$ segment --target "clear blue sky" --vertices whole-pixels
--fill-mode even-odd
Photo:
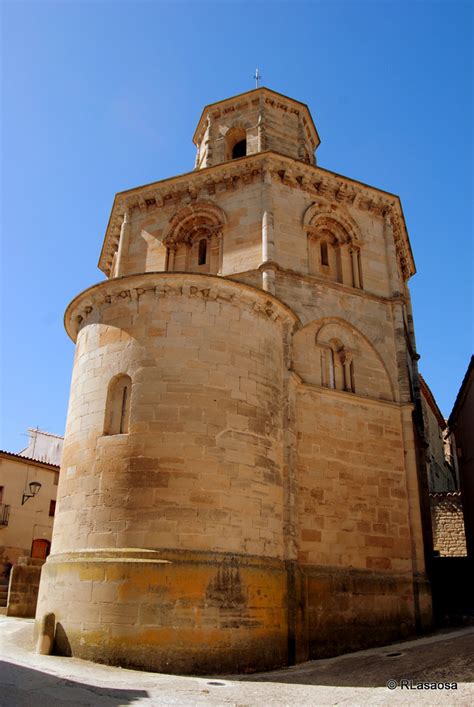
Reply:
[[[28,425],[63,434],[74,348],[62,326],[64,307],[81,290],[103,278],[96,265],[115,192],[193,169],[195,153],[191,138],[203,105],[252,88],[254,68],[259,65],[264,85],[309,104],[323,143],[317,153],[320,166],[401,195],[418,272],[411,281],[421,371],[431,387],[445,416],[449,413],[472,351],[472,2],[363,1],[299,2],[112,2],[10,2],[3,0],[2,9],[2,308],[1,339],[2,409],[0,447],[16,452],[25,444]]]

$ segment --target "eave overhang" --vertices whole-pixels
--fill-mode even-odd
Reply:
[[[28,465],[32,465],[40,467],[48,470],[55,471],[59,471],[60,466],[29,457],[24,456],[16,453],[9,452],[5,450],[0,450],[0,458],[16,461]]]

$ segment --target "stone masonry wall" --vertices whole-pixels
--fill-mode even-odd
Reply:
[[[217,202],[227,218],[225,229],[225,244],[223,252],[223,272],[227,275],[237,272],[241,272],[259,265],[261,260],[261,182],[258,176],[255,181],[246,185],[244,189],[225,191],[220,194]],[[141,272],[162,271],[166,269],[166,248],[162,242],[170,221],[177,211],[176,205],[165,203],[162,208],[146,212],[134,211],[131,222],[131,234],[124,273],[128,275]]]
[[[79,332],[63,457],[63,474],[60,481],[52,553],[80,548],[129,547],[153,548],[162,547],[243,552],[272,557],[282,557],[282,393],[283,359],[282,314],[271,303],[265,312],[265,295],[256,291],[245,305],[245,286],[199,275],[182,286],[178,275],[138,276],[134,293],[116,281],[103,285],[103,302],[95,306]],[[130,434],[104,436],[105,400],[110,379],[123,372],[132,378]]]
[[[319,565],[402,572],[408,572],[411,567],[411,546],[400,414],[398,407],[390,404],[363,403],[360,398],[311,388],[303,385],[298,390],[298,470],[299,490],[300,562]]]
[[[11,570],[7,606],[7,615],[15,617],[32,618],[35,616],[41,572],[41,568],[45,561],[24,556],[19,558],[18,564],[14,565]]]
[[[463,509],[461,495],[458,491],[457,492],[437,493],[430,494],[431,513],[433,532],[433,548],[443,557],[457,557],[466,556],[466,544]]]
[[[58,498],[59,502],[50,557],[43,571],[38,617],[51,610],[56,615],[59,651],[102,661],[107,644],[106,661],[160,670],[207,671],[218,663],[228,670],[281,665],[286,661],[287,631],[286,578],[284,562],[283,394],[285,330],[296,318],[276,300],[240,284],[208,276],[167,274],[130,277],[125,281],[112,280],[92,288],[73,303],[66,317],[71,336],[79,329]],[[128,434],[104,435],[107,389],[111,380],[120,373],[129,375],[132,381]]]

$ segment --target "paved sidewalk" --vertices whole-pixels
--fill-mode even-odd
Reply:
[[[362,651],[331,659],[310,662],[287,669],[248,676],[194,678],[141,672],[99,665],[77,659],[35,655],[32,648],[33,621],[0,617],[0,703],[1,707],[90,705],[94,707],[128,705],[231,705],[237,707],[276,705],[344,705],[387,704],[474,705],[474,626],[381,648]],[[401,679],[411,680],[415,683],[458,683],[458,689],[410,689],[399,687]],[[397,681],[398,686],[391,690],[385,685],[389,679]]]

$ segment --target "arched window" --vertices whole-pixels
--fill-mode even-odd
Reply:
[[[108,389],[106,406],[104,430],[104,435],[109,435],[124,434],[128,433],[130,410],[131,384],[131,377],[122,373],[111,380]]]
[[[166,269],[171,272],[196,272],[202,274],[216,274],[222,269],[223,243],[223,229],[227,220],[224,212],[214,202],[206,201],[198,201],[183,208],[170,219],[169,226],[163,239],[163,243],[167,249]]]
[[[361,253],[362,238],[359,226],[342,208],[333,211],[326,205],[314,202],[304,213],[303,222],[308,238],[308,267],[309,273],[351,287],[363,289]]]
[[[247,156],[247,129],[242,125],[238,126],[235,126],[229,129],[225,135],[225,157],[227,161]]]
[[[205,265],[207,261],[207,240],[204,238],[199,241],[198,252],[198,265]]]
[[[232,159],[235,159],[240,158],[246,156],[247,143],[246,139],[244,139],[239,141],[233,146],[232,151]]]
[[[330,232],[322,231],[316,236],[309,234],[308,239],[308,247],[309,273],[337,282],[342,282],[341,251],[338,240]]]
[[[352,352],[347,351],[340,341],[336,340],[332,340],[329,345],[323,345],[321,348],[321,384],[326,387],[349,392],[355,392],[354,377],[354,369]]]

